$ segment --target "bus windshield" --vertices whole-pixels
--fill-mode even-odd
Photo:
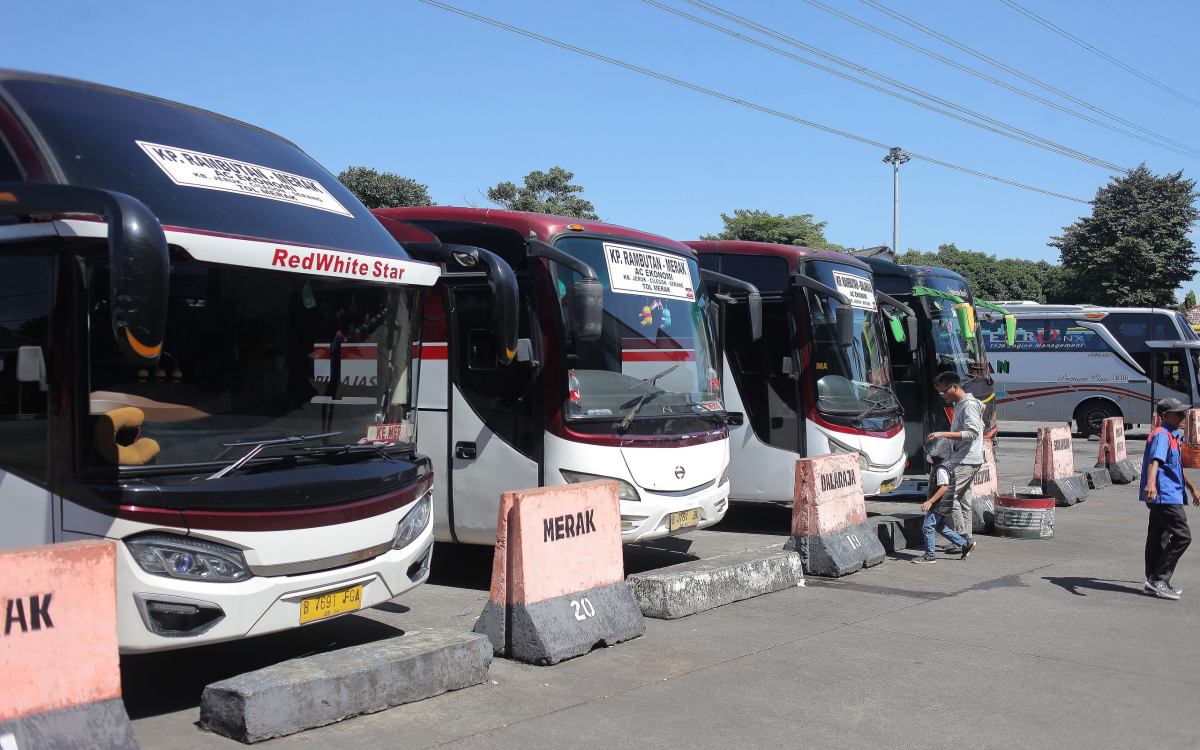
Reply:
[[[963,379],[973,377],[982,366],[981,338],[977,330],[976,336],[968,336],[962,329],[953,301],[929,296],[921,296],[920,300],[930,318],[930,332],[936,355],[936,371],[956,371]],[[969,288],[960,280],[931,276],[920,279],[920,285],[957,296],[967,302],[973,302]]]
[[[150,438],[159,448],[149,457],[121,451],[122,464],[172,465],[235,461],[261,441],[332,434],[297,445],[276,445],[263,451],[263,456],[299,453],[300,447],[318,450],[366,443],[411,445],[415,443],[415,398],[418,372],[410,353],[419,337],[420,316],[415,316],[420,290],[254,269],[173,262],[171,267],[169,307],[163,351],[156,370],[137,366],[117,350],[109,325],[107,265],[92,265],[87,269],[90,388],[90,411],[93,423],[108,413],[116,427],[131,433],[125,439]],[[94,466],[115,463],[99,443],[106,439],[97,428]],[[124,407],[136,407],[145,418],[139,426],[113,415]]]
[[[714,339],[706,314],[708,299],[695,258],[627,243],[615,238],[570,237],[560,240],[556,246],[593,267],[604,287],[602,336],[595,341],[579,341],[570,336],[566,346],[569,390],[564,412],[567,419],[623,420],[633,413],[635,418],[702,415],[724,411]],[[556,287],[569,328],[569,293],[579,274],[556,263]]]
[[[843,264],[820,261],[806,263],[808,275],[840,291],[854,285],[866,293],[853,300],[855,334],[852,346],[845,348],[838,345],[836,335],[836,312],[841,303],[833,299],[810,291],[808,295],[811,344],[810,366],[816,381],[817,405],[822,411],[845,414],[861,414],[865,412],[883,412],[895,410],[899,405],[891,386],[888,346],[881,313],[876,306],[870,271]]]

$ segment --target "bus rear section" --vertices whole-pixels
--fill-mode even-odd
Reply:
[[[1171,396],[1185,403],[1196,404],[1200,343],[1183,317],[1177,311],[1151,308],[1111,308],[1007,302],[1004,307],[1017,318],[1014,339],[1007,340],[1000,322],[985,317],[982,324],[987,348],[993,353],[999,418],[1016,421],[1073,421],[1082,435],[1098,434],[1105,418],[1120,417],[1128,424],[1149,424],[1152,419],[1154,401]]]
[[[970,286],[962,276],[946,269],[917,266],[901,266],[884,258],[861,258],[871,267],[877,288],[911,307],[918,319],[916,349],[893,341],[890,350],[894,385],[905,412],[906,449],[910,457],[910,470],[917,474],[925,471],[923,441],[930,432],[949,430],[953,410],[936,391],[932,381],[941,372],[950,371],[960,375],[964,390],[980,400],[984,408],[985,436],[994,436],[998,428],[993,380],[990,374],[986,350],[979,332],[979,318]]]
[[[451,265],[427,299],[422,350],[445,361],[423,369],[419,399],[420,447],[432,459],[439,488],[435,533],[439,540],[494,545],[501,491],[603,479],[618,481],[623,539],[627,544],[713,526],[728,510],[729,442],[714,337],[707,314],[710,299],[692,249],[663,238],[608,224],[540,214],[444,207],[378,209],[373,212],[394,236],[411,237],[418,231],[430,242],[470,245],[492,252],[513,269],[519,333],[512,354],[494,348],[495,288],[479,270]]]
[[[704,268],[751,283],[762,295],[762,338],[756,342],[743,335],[747,310],[744,292],[720,286],[720,291],[744,303],[723,306],[724,377],[726,407],[731,414],[731,494],[736,499],[793,502],[796,458],[833,453],[857,454],[866,495],[888,492],[898,484],[906,466],[903,411],[892,385],[888,341],[898,334],[903,341],[906,324],[893,328],[905,306],[876,292],[868,266],[844,254],[799,247],[735,241],[686,243],[698,251]]]
[[[348,191],[294,145],[263,130],[182,105],[66,79],[9,73],[0,76],[0,156],[0,191],[0,268],[4,275],[3,367],[0,371],[0,547],[102,538],[117,541],[118,642],[124,654],[184,647],[299,627],[391,599],[426,580],[432,549],[432,470],[415,445],[417,371],[411,354],[420,334],[421,296],[438,278],[437,266],[413,261]]]

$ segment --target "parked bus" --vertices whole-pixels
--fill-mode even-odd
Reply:
[[[1010,343],[1002,336],[1001,324],[985,315],[982,322],[986,348],[993,353],[999,418],[1006,420],[1041,421],[1074,421],[1081,435],[1098,434],[1105,418],[1121,417],[1129,424],[1150,424],[1155,400],[1172,397],[1193,405],[1198,401],[1197,376],[1200,371],[1200,342],[1180,312],[1161,308],[1108,308],[1085,305],[1040,305],[1028,302],[1005,302],[1001,305],[1016,317],[1016,338]]]
[[[912,308],[917,316],[918,344],[914,352],[906,343],[892,342],[890,351],[894,386],[905,412],[906,450],[910,457],[910,471],[924,473],[923,441],[930,432],[948,430],[953,411],[933,388],[933,379],[942,371],[953,371],[961,376],[964,389],[983,402],[986,437],[992,437],[997,429],[994,388],[988,368],[987,355],[979,337],[974,295],[964,277],[949,270],[919,266],[902,266],[880,258],[861,258],[872,270],[876,287]]]
[[[888,338],[893,334],[884,309],[889,307],[916,323],[911,309],[874,288],[870,268],[860,260],[840,253],[793,246],[734,241],[696,241],[685,243],[699,252],[701,267],[749,282],[761,292],[763,337],[757,343],[739,334],[745,323],[746,305],[730,305],[723,308],[728,331],[723,335],[725,402],[731,416],[731,494],[732,498],[793,502],[796,458],[831,453],[857,453],[866,495],[891,491],[899,482],[906,464],[903,410],[892,385]],[[744,299],[744,293],[719,286],[720,292]],[[914,342],[899,327],[900,339]]]
[[[417,368],[411,353],[419,338],[421,294],[439,278],[438,266],[414,261],[336,179],[290,142],[263,130],[192,107],[98,85],[47,76],[0,71],[0,519],[0,548],[90,539],[116,540],[118,639],[123,653],[179,648],[289,629],[391,599],[426,580],[432,549],[432,470],[415,446]]]
[[[426,207],[378,209],[373,212],[396,238],[473,245],[498,254],[515,271],[519,298],[519,343],[515,352],[498,352],[489,345],[494,325],[489,291],[465,269],[452,269],[427,296],[422,344],[423,370],[418,401],[420,448],[432,458],[437,483],[435,539],[482,545],[494,545],[500,491],[608,478],[618,480],[623,539],[627,544],[710,526],[724,518],[728,505],[729,440],[719,374],[718,353],[708,314],[710,300],[693,250],[672,240],[604,223],[540,214],[473,208]]]

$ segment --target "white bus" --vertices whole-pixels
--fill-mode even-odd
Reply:
[[[293,144],[264,130],[184,105],[77,81],[0,71],[0,549],[91,539],[115,540],[118,640],[123,654],[180,648],[293,628],[391,599],[426,580],[432,551],[432,467],[415,445],[417,373],[412,351],[420,333],[421,294],[439,279],[439,266],[415,261],[337,180]]]
[[[981,321],[985,344],[993,363],[999,420],[1019,421],[1074,421],[1081,435],[1098,433],[1105,418],[1119,416],[1131,424],[1150,424],[1154,400],[1173,396],[1185,403],[1197,402],[1197,363],[1200,356],[1200,341],[1179,312],[1161,308],[1109,308],[1081,305],[1041,305],[1029,302],[1007,301],[998,303],[1017,318],[1017,332],[1012,345],[1005,340],[1003,318],[986,314]]]

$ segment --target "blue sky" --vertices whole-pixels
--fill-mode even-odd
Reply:
[[[73,76],[182,101],[259,125],[293,140],[334,173],[352,163],[396,172],[426,183],[439,204],[485,203],[485,187],[557,165],[572,171],[603,219],[683,240],[720,229],[719,213],[741,208],[816,215],[832,242],[855,246],[891,244],[892,172],[877,149],[651,79],[409,0],[389,2],[30,3],[0,0],[0,66]],[[945,161],[1087,200],[1109,176],[1109,171],[1001,137],[902,102],[713,31],[637,0],[446,0],[453,5],[729,95]],[[953,70],[796,0],[720,0],[719,5],[805,42],[1041,136],[1125,167],[1145,161],[1154,172],[1200,173],[1200,159],[1182,156],[1075,119]],[[1141,81],[992,0],[881,0],[885,5],[1073,95],[1175,140],[1200,149],[1200,108]],[[902,167],[900,247],[930,250],[945,242],[1002,256],[1057,260],[1046,240],[1090,208],[916,161]],[[1147,74],[1200,101],[1200,3],[1177,0],[1020,0],[1021,4]],[[827,4],[975,68],[985,65],[908,28],[856,0],[824,0]],[[661,1],[702,16],[680,0]],[[1106,7],[1135,19],[1162,41]]]

